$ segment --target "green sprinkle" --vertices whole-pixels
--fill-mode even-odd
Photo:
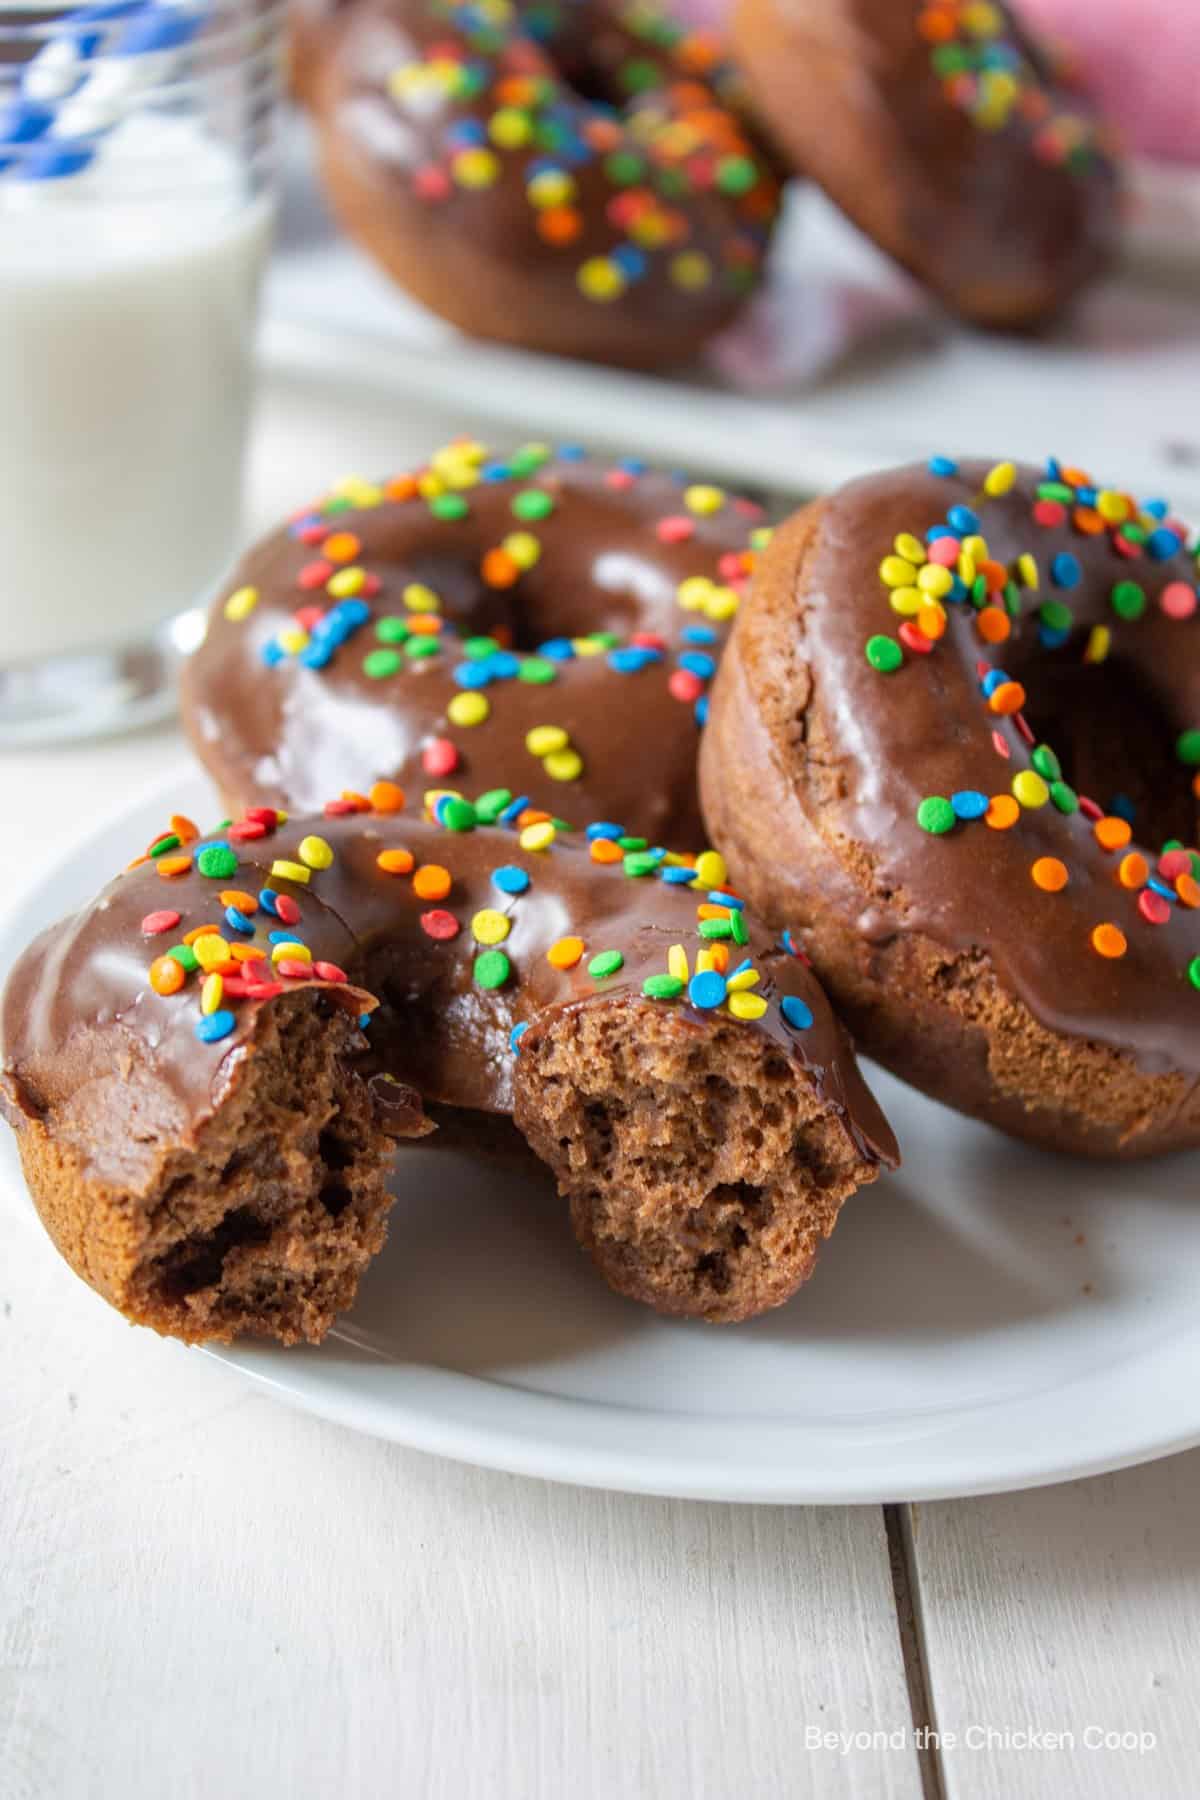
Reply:
[[[1031,760],[1034,769],[1048,781],[1057,781],[1061,776],[1061,765],[1057,756],[1049,746],[1043,744],[1036,747],[1032,753]]]
[[[740,945],[746,945],[749,941],[749,935],[743,914],[740,909],[735,909],[731,916],[731,925],[733,941]]]
[[[510,977],[511,966],[508,956],[500,949],[488,949],[479,955],[474,962],[473,973],[476,984],[485,989],[492,990],[502,987]]]
[[[475,815],[479,822],[486,825],[493,824],[513,799],[512,791],[503,787],[487,791],[476,799],[474,806]]]
[[[624,855],[624,871],[627,876],[633,878],[651,875],[658,865],[658,859],[652,855],[640,852],[635,852]]]
[[[1052,481],[1047,481],[1039,484],[1036,491],[1038,499],[1055,501],[1068,505],[1073,503],[1075,496],[1073,488],[1065,484]]]
[[[181,944],[173,947],[167,952],[168,956],[174,960],[187,972],[191,972],[199,967],[199,961],[190,945]]]
[[[630,151],[622,150],[613,153],[606,158],[604,166],[606,175],[616,186],[628,186],[640,182],[645,172],[645,163],[641,157]]]
[[[513,475],[520,478],[525,478],[535,473],[549,461],[551,453],[544,444],[529,444],[519,448],[509,460],[508,465]]]
[[[621,837],[617,840],[618,846],[621,850],[628,852],[644,850],[648,845],[648,841],[645,837],[630,836],[626,835]]]
[[[1188,976],[1191,983],[1196,989],[1200,989],[1200,956],[1195,956],[1190,962],[1188,966]]]
[[[1060,780],[1053,780],[1050,784],[1050,797],[1057,810],[1064,814],[1074,814],[1078,809],[1078,796],[1071,786]]]
[[[513,499],[511,509],[514,515],[524,521],[537,521],[549,516],[555,511],[555,501],[552,495],[540,489],[530,489],[518,494]]]
[[[603,649],[609,649],[619,647],[621,640],[619,634],[611,631],[598,631],[588,634],[587,641],[596,645]]]
[[[716,167],[716,185],[719,191],[732,195],[744,195],[753,189],[758,179],[758,172],[752,159],[747,156],[724,156]]]
[[[481,660],[499,651],[500,646],[494,638],[489,636],[478,636],[465,639],[461,647],[465,657],[469,660]]]
[[[469,801],[456,797],[449,797],[441,807],[439,816],[442,823],[448,830],[460,832],[473,830],[478,821],[477,809]]]
[[[405,619],[389,615],[378,619],[376,623],[376,635],[380,642],[387,644],[403,643],[410,635],[409,625]]]
[[[149,852],[150,858],[157,858],[180,847],[180,838],[174,834],[167,834],[152,845]]]
[[[468,502],[461,494],[449,493],[432,496],[428,503],[431,514],[440,520],[451,521],[459,520],[467,516],[469,509]]]
[[[676,998],[683,992],[685,984],[682,979],[667,973],[648,976],[643,983],[643,995],[653,999],[667,1000]],[[1196,960],[1200,964],[1200,957]]]
[[[593,979],[600,980],[615,974],[623,967],[624,958],[619,950],[610,950],[599,953],[588,962],[588,973]]]
[[[382,680],[397,673],[402,666],[402,658],[397,650],[382,648],[369,652],[363,660],[362,670],[371,680]]]
[[[225,845],[210,845],[201,851],[197,859],[197,868],[202,875],[212,878],[226,878],[235,874],[238,868],[238,859],[236,853]]]
[[[893,672],[900,668],[904,661],[903,652],[897,641],[885,634],[877,634],[868,639],[865,651],[866,657],[870,665],[879,672],[886,673]]]
[[[1128,621],[1134,621],[1141,617],[1145,610],[1147,602],[1145,592],[1139,584],[1132,581],[1124,580],[1115,584],[1111,592],[1110,599],[1112,607],[1119,617]]]
[[[323,516],[333,516],[343,514],[353,509],[354,502],[347,496],[335,496],[326,501],[322,508]]]
[[[734,936],[730,919],[714,918],[700,920],[698,927],[699,935],[705,939],[716,940],[725,940]]]
[[[620,84],[625,92],[632,95],[646,92],[660,85],[661,77],[657,64],[649,60],[633,59],[624,64],[618,72]]]
[[[1047,628],[1054,631],[1068,631],[1074,626],[1074,615],[1072,609],[1063,602],[1051,599],[1043,602],[1039,608],[1038,617]]]
[[[527,683],[542,685],[557,680],[557,669],[551,660],[538,657],[526,657],[521,660],[518,672],[518,679]]]
[[[412,635],[404,645],[405,654],[412,660],[426,659],[440,653],[441,647],[439,639],[435,635],[426,634]]]
[[[1200,766],[1200,729],[1192,728],[1181,733],[1176,740],[1175,749],[1178,760],[1185,765],[1191,767]]]
[[[922,800],[917,810],[917,821],[920,827],[931,834],[939,835],[949,832],[956,824],[956,816],[951,802],[942,796],[928,796]]]

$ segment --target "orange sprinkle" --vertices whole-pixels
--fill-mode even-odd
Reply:
[[[567,936],[556,941],[546,953],[548,962],[556,968],[566,970],[575,967],[581,959],[584,952],[584,941],[576,936]]]
[[[386,483],[384,491],[388,500],[401,502],[413,498],[417,493],[417,480],[412,474],[404,474],[393,477]]]
[[[1179,899],[1186,907],[1193,908],[1200,906],[1200,883],[1192,875],[1185,872],[1178,876],[1175,883],[1175,890]]]
[[[232,907],[246,915],[251,915],[257,910],[258,902],[254,896],[242,890],[222,890],[217,897],[223,906]]]
[[[534,808],[525,808],[518,817],[517,824],[519,829],[523,829],[527,825],[552,822],[554,816],[546,811]]]
[[[406,621],[410,633],[418,635],[438,635],[442,629],[442,620],[439,615],[426,613],[418,613],[407,616]]]
[[[1086,535],[1101,535],[1106,528],[1103,518],[1093,507],[1078,506],[1073,510],[1072,521],[1075,529]]]
[[[730,914],[730,907],[706,902],[697,906],[697,919],[729,918]]]
[[[566,207],[554,207],[543,210],[537,217],[537,231],[545,241],[555,245],[562,245],[574,241],[580,234],[583,228],[583,216],[577,209]]]
[[[184,844],[195,841],[200,835],[198,828],[191,819],[184,815],[172,815],[169,822],[170,829]]]
[[[721,942],[711,946],[710,952],[715,970],[722,974],[726,972],[729,962],[729,952],[727,946]]]
[[[1198,798],[1200,798],[1200,771],[1192,779],[1192,792]]]
[[[986,642],[996,644],[1006,641],[1011,634],[1011,622],[1006,612],[1000,607],[989,605],[981,609],[976,616],[977,629]]]
[[[369,810],[371,803],[367,797],[353,790],[343,789],[340,796],[343,801],[361,811]]]
[[[925,637],[936,642],[944,635],[946,628],[946,614],[940,605],[925,605],[920,608],[916,621],[919,629]]]
[[[1125,954],[1127,946],[1126,938],[1119,928],[1109,923],[1103,923],[1095,927],[1091,935],[1092,946],[1100,955],[1110,959],[1119,958]]]
[[[1014,796],[1005,793],[991,798],[985,818],[986,824],[994,829],[1003,830],[1011,828],[1016,822],[1020,814],[1020,806]]]
[[[183,943],[190,946],[200,937],[207,935],[221,936],[220,927],[211,923],[202,925],[189,930],[182,938]]]
[[[1026,692],[1022,685],[1015,681],[1008,681],[998,685],[990,695],[988,704],[991,710],[997,714],[1010,715],[1020,711],[1026,701]]]
[[[1110,851],[1122,849],[1129,844],[1133,833],[1128,822],[1120,817],[1107,816],[1095,821],[1093,828],[1095,837],[1103,848]]]
[[[936,44],[950,42],[954,37],[957,29],[954,14],[931,7],[921,13],[918,20],[918,32],[927,43]]]
[[[599,864],[613,864],[621,862],[624,854],[617,843],[610,839],[595,839],[590,846],[590,855],[592,860]]]
[[[156,993],[167,995],[175,993],[184,985],[186,973],[179,962],[170,956],[161,956],[150,965],[149,977],[151,986]]]
[[[1038,887],[1047,892],[1059,892],[1067,885],[1069,877],[1068,869],[1060,859],[1053,857],[1041,857],[1033,863],[1031,872],[1033,880]]]
[[[327,537],[321,545],[322,554],[329,560],[338,563],[352,562],[360,553],[361,545],[359,538],[351,532],[336,532]]]
[[[1002,592],[1008,579],[1007,572],[1003,564],[990,559],[985,559],[978,563],[976,573],[984,578],[988,592]]]
[[[377,855],[376,864],[384,873],[400,875],[409,873],[414,868],[414,858],[411,852],[404,848],[395,848],[382,851]]]
[[[188,855],[171,855],[158,858],[155,864],[160,877],[169,878],[187,873],[192,864],[192,856]]]
[[[1077,467],[1070,467],[1061,469],[1060,479],[1065,483],[1077,488],[1086,488],[1094,485],[1087,471]]]
[[[377,812],[388,813],[401,811],[405,803],[405,795],[403,789],[392,781],[380,780],[372,784],[369,795],[370,806]]]
[[[1146,859],[1137,852],[1130,852],[1121,861],[1118,871],[1118,877],[1122,885],[1129,889],[1138,889],[1144,886],[1148,879],[1149,869]]]
[[[263,959],[262,946],[244,942],[237,942],[230,945],[231,958],[235,964],[240,964],[250,961]]]
[[[504,548],[493,548],[483,555],[481,566],[481,576],[486,585],[495,588],[506,588],[514,585],[521,575],[520,565]]]
[[[449,895],[452,884],[452,879],[449,871],[440,865],[429,864],[419,867],[413,877],[413,889],[420,899],[443,899]]]

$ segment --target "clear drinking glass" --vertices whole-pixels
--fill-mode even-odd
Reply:
[[[176,660],[192,619],[226,574],[236,546],[257,295],[273,222],[276,106],[280,89],[281,0],[104,0],[66,13],[0,2],[0,745],[123,726],[168,710]]]

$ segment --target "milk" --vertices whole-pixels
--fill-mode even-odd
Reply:
[[[247,180],[230,153],[189,120],[133,114],[108,135],[93,167],[68,180],[33,184],[0,179],[0,668],[81,649],[134,643],[164,617],[204,600],[225,574],[235,548],[256,294],[270,236],[271,202],[246,197]]]

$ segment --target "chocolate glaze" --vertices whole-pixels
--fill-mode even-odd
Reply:
[[[967,790],[1004,795],[1034,754],[1012,717],[998,717],[982,697],[977,665],[1003,670],[1027,688],[1027,713],[1039,719],[1039,682],[1078,666],[1092,625],[1112,628],[1110,662],[1148,694],[1158,708],[1156,751],[1173,760],[1174,737],[1200,722],[1200,612],[1178,621],[1162,612],[1158,596],[1173,582],[1196,590],[1196,556],[1185,548],[1163,560],[1119,555],[1108,531],[1088,537],[1068,523],[1047,529],[1030,514],[1041,473],[1022,468],[1012,493],[993,500],[980,490],[989,465],[974,462],[947,480],[917,465],[855,482],[788,523],[772,540],[717,685],[705,756],[704,793],[711,824],[752,900],[766,913],[791,906],[806,919],[814,906],[834,908],[870,944],[919,933],[957,952],[984,951],[999,979],[1048,1030],[1127,1051],[1145,1073],[1200,1072],[1200,993],[1188,978],[1188,965],[1200,952],[1200,912],[1175,903],[1166,924],[1150,924],[1139,912],[1139,894],[1121,885],[1116,871],[1125,851],[1105,852],[1082,812],[1065,816],[1051,804],[1023,811],[1011,830],[960,821],[947,836],[932,836],[916,823],[922,799]],[[971,604],[948,605],[948,633],[929,655],[909,655],[899,671],[881,675],[865,660],[865,642],[898,626],[879,571],[899,532],[922,538],[957,503],[974,509],[994,560],[1011,567],[1026,550],[1038,559],[1042,590],[1026,595],[1010,641],[993,647],[981,640]],[[776,650],[767,649],[772,620],[791,621],[795,657],[811,683],[805,736],[823,744],[821,805],[796,778],[796,744],[765,723],[754,765],[761,770],[760,800],[778,822],[770,846],[756,850],[736,840],[737,798],[722,781],[721,743],[728,711],[744,730],[746,695],[780,675]],[[1047,598],[1067,601],[1075,617],[1069,640],[1054,650],[1041,644],[1037,607]],[[1117,617],[1109,596],[1116,581],[1138,581],[1149,601],[1136,623]],[[1127,954],[1112,961],[1093,950],[1090,933],[1101,921],[1115,924],[1127,937]],[[1040,857],[1058,857],[1070,872],[1063,892],[1043,892],[1030,875]],[[1048,570],[1064,551],[1079,560],[1083,579],[1071,590],[1053,587]],[[1195,822],[1189,770],[1176,763],[1180,802]],[[1151,840],[1140,847],[1153,872],[1160,850]],[[818,855],[829,862],[813,890]],[[993,732],[1006,744],[1008,761],[993,746]]]
[[[515,5],[489,22],[464,0],[354,0],[354,5],[309,0],[294,15],[295,88],[313,113],[326,189],[347,230],[400,282],[434,310],[476,335],[633,365],[684,360],[733,316],[757,281],[778,204],[778,186],[764,156],[738,122],[736,79],[699,34],[681,34],[678,46],[635,26],[649,12],[592,0],[556,0],[549,6]],[[530,204],[529,180],[547,166],[569,173],[576,228],[558,242],[547,235],[540,205]],[[577,279],[584,263],[636,248],[646,261],[615,298],[590,299]],[[474,92],[452,92],[418,76],[407,86],[395,74],[430,61],[461,58],[478,76]],[[620,209],[632,194],[665,199],[672,224],[660,238],[632,235]],[[477,143],[499,160],[490,185],[465,185],[454,176],[455,151]],[[499,107],[525,107],[534,129],[512,145],[491,124]],[[681,249],[705,259],[710,278],[689,286],[672,277],[672,262]],[[713,179],[722,157],[744,158],[755,174],[748,191]],[[613,179],[613,152],[638,154],[645,172],[639,179]],[[531,79],[535,85],[523,99],[510,85]]]
[[[414,1088],[423,1100],[494,1113],[511,1112],[521,1064],[510,1043],[514,1026],[543,1029],[567,1007],[670,1008],[700,1037],[730,1016],[642,996],[643,979],[666,971],[668,947],[681,942],[695,962],[697,892],[594,863],[584,842],[560,836],[548,851],[522,851],[515,831],[493,828],[454,833],[413,814],[367,814],[288,821],[255,845],[238,844],[237,874],[208,879],[197,868],[167,880],[147,861],[116,878],[93,905],[43,934],[16,965],[3,998],[3,1091],[12,1123],[66,1107],[92,1072],[122,1064],[154,1091],[155,1115],[189,1143],[219,1104],[232,1070],[252,1045],[260,1012],[309,982],[286,977],[280,994],[228,1000],[236,1025],[220,1043],[199,1042],[200,976],[194,972],[181,992],[164,997],[147,977],[151,962],[200,924],[222,925],[221,890],[274,891],[295,898],[302,917],[290,930],[320,962],[335,963],[359,987],[317,982],[330,997],[358,1011],[371,1006],[366,987],[381,999],[363,1041],[381,1070]],[[752,957],[768,1007],[762,1019],[744,1024],[807,1073],[867,1159],[892,1166],[898,1158],[892,1134],[857,1070],[845,1036],[808,967],[753,922],[747,943],[733,957]],[[502,947],[512,966],[504,985],[489,989],[475,980],[474,916],[487,907],[512,920]],[[385,875],[376,864],[380,849],[401,847],[452,872],[453,886],[445,900],[418,899],[409,876]],[[335,858],[305,884],[271,874],[275,858],[294,859],[309,832],[324,838]],[[584,938],[585,956],[573,970],[553,968],[545,952],[565,934]],[[452,941],[434,941],[420,922],[432,908],[453,913],[462,928]],[[531,876],[525,894],[508,896],[491,879],[500,866],[518,866]],[[808,1030],[792,1030],[779,1010],[785,994],[804,1000],[814,1021]],[[282,924],[260,906],[251,937],[225,937],[272,952],[267,933]],[[168,933],[147,938],[140,927],[146,916],[168,906],[183,916]],[[586,966],[599,951],[614,949],[625,958],[619,973],[596,981]],[[395,1093],[380,1094],[385,1129],[393,1120]],[[97,1142],[96,1156],[120,1159],[119,1147]],[[122,1169],[104,1165],[90,1172],[119,1182]],[[414,1109],[401,1092],[409,1136]]]
[[[797,171],[816,180],[861,228],[952,308],[981,324],[1018,327],[1039,323],[1056,312],[1109,262],[1119,226],[1118,182],[1112,138],[1005,6],[996,3],[1007,41],[1021,57],[1031,97],[1028,111],[1018,104],[999,129],[983,129],[947,91],[917,22],[932,10],[920,0],[739,0],[733,23],[733,46],[762,117]],[[1048,119],[1064,120],[1086,138],[1087,155],[1052,162],[1039,152]]]
[[[469,515],[454,522],[433,517],[425,500],[393,501],[323,517],[318,528],[353,533],[362,543],[356,564],[381,582],[368,621],[319,669],[305,668],[296,656],[267,668],[262,651],[305,605],[334,606],[322,587],[305,591],[297,579],[322,553],[285,527],[248,553],[230,588],[256,588],[259,603],[243,623],[225,617],[223,596],[212,608],[206,641],[184,669],[183,719],[197,753],[232,807],[256,800],[311,812],[343,788],[365,791],[376,777],[393,777],[418,793],[440,785],[477,791],[502,782],[578,826],[606,817],[654,840],[685,845],[702,840],[695,784],[696,706],[669,691],[688,628],[713,631],[715,642],[692,648],[717,657],[728,625],[679,606],[680,582],[698,576],[740,591],[749,562],[747,539],[762,514],[752,503],[727,498],[712,514],[689,512],[685,487],[671,477],[554,458],[528,478],[481,482],[464,493]],[[508,678],[487,688],[491,716],[481,725],[460,728],[447,720],[463,638],[494,631],[525,654],[549,639],[578,637],[596,631],[657,633],[665,642],[664,659],[633,673],[616,673],[603,653],[556,665],[557,679],[542,686]],[[379,681],[363,673],[381,616],[407,616],[402,594],[409,583],[427,584],[442,597],[443,615],[458,632],[454,647]],[[488,588],[479,574],[482,557],[513,531],[535,534],[541,559],[509,589]],[[552,780],[524,744],[528,730],[542,723],[563,726],[584,761],[580,779]],[[459,752],[459,766],[442,778],[426,771],[421,750],[433,739],[449,739]],[[533,489],[551,495],[556,509],[544,520],[524,522],[512,512],[514,500]],[[655,529],[664,516],[687,521],[688,541],[665,543]]]

